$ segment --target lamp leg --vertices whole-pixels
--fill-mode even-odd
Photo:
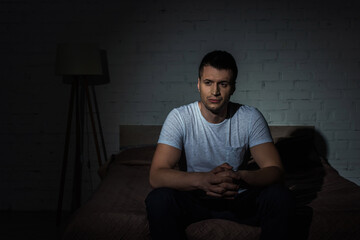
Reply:
[[[101,160],[99,144],[98,142],[96,130],[92,107],[90,96],[87,80],[85,79],[84,81],[85,89],[87,100],[89,111],[91,121],[92,129],[94,137],[95,144],[98,160],[99,167],[103,166],[102,165],[102,161]]]
[[[99,127],[99,131],[102,143],[103,150],[105,162],[109,159],[107,159],[107,154],[105,144],[103,133],[101,125],[99,110],[98,106],[97,101],[95,90],[95,88],[93,85],[91,86],[94,100],[95,109],[98,123]]]
[[[81,161],[83,153],[83,148],[82,144],[83,140],[83,131],[82,126],[83,128],[84,102],[84,95],[83,90],[80,85],[80,81],[78,78],[75,80],[76,84],[76,125],[76,142],[75,155],[73,185],[72,201],[71,206],[71,211],[74,212],[81,204],[81,192],[82,170],[82,161]]]
[[[67,128],[66,130],[65,145],[63,157],[62,167],[60,185],[59,196],[58,200],[57,217],[56,222],[57,226],[59,226],[61,222],[62,214],[62,207],[64,190],[65,180],[67,167],[68,157],[69,144],[70,140],[70,136],[72,120],[73,107],[74,103],[75,85],[76,85],[75,81],[74,81],[71,88],[71,93],[68,110]]]

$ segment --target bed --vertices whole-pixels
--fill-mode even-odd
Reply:
[[[312,240],[325,239],[360,239],[360,187],[340,176],[336,170],[328,164],[326,157],[327,149],[326,142],[319,133],[313,127],[305,126],[270,126],[271,132],[282,159],[286,172],[285,184],[292,190],[296,198],[296,217],[292,222],[293,239],[308,239]],[[161,126],[120,126],[120,152],[113,155],[107,165],[106,171],[100,185],[91,198],[79,209],[74,213],[67,225],[63,234],[63,239],[69,240],[78,239],[150,239],[144,201],[151,188],[148,182],[148,176],[151,160],[155,149]],[[253,227],[219,219],[211,219],[195,223],[187,227],[186,233],[189,240],[212,239],[245,239],[252,240],[259,239],[260,228]],[[251,169],[258,168],[248,157],[245,167]],[[184,158],[179,165],[180,170],[183,165]]]

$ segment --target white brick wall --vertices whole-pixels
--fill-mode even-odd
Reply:
[[[199,99],[196,84],[198,63],[206,52],[216,49],[223,49],[232,53],[238,61],[239,69],[238,85],[233,100],[258,107],[271,125],[314,125],[327,141],[329,162],[345,177],[360,184],[360,33],[359,8],[353,0],[338,1],[335,5],[328,2],[279,0],[273,1],[192,1],[188,0],[162,1],[114,1],[56,1],[22,0],[22,1],[0,1],[0,76],[1,80],[0,97],[1,118],[0,123],[1,149],[0,188],[2,192],[0,209],[48,210],[56,209],[70,86],[62,84],[61,78],[54,75],[55,52],[57,43],[70,41],[99,42],[107,52],[111,79],[108,85],[96,86],[107,147],[109,155],[118,151],[118,125],[123,124],[162,124],[170,109]],[[91,135],[88,136],[89,146],[85,159],[90,158],[90,170],[84,165],[84,199],[88,198],[99,182],[96,173],[96,160]],[[64,205],[69,206],[72,165],[69,171]]]

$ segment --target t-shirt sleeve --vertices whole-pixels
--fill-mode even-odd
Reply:
[[[254,109],[250,123],[249,130],[250,128],[249,137],[249,146],[250,148],[257,145],[268,142],[272,142],[273,140],[267,123],[264,117],[259,110],[255,109]]]
[[[170,112],[165,121],[162,128],[158,142],[159,143],[166,144],[179,149],[182,150],[183,142],[183,121],[178,110],[175,109]]]

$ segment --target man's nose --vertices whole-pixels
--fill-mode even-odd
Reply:
[[[217,84],[213,84],[212,89],[212,93],[211,91],[212,95],[214,95],[216,96],[220,94],[219,87]]]

